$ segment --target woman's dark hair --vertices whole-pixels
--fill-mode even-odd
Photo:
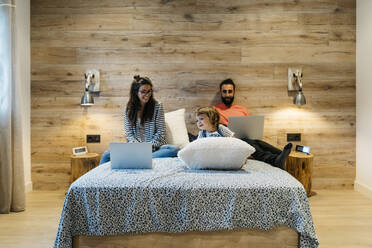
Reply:
[[[138,115],[139,110],[140,112],[141,103],[139,98],[138,97],[138,92],[141,86],[145,85],[149,85],[152,89],[153,86],[150,79],[146,77],[140,77],[139,75],[135,75],[132,84],[131,83],[130,95],[129,102],[128,100],[126,111],[128,118],[132,125],[135,126],[137,121]],[[141,124],[142,124],[147,120],[151,120],[153,117],[155,105],[155,99],[153,98],[153,94],[151,94],[150,97],[149,101],[145,104],[143,112],[141,118]]]

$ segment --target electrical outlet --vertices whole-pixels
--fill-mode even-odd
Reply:
[[[89,143],[100,143],[100,135],[87,135],[86,138],[86,142]]]
[[[287,141],[289,142],[294,141],[292,142],[297,141],[301,141],[301,133],[287,133]]]

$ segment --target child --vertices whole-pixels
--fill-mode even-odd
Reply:
[[[203,108],[199,108],[196,112],[197,126],[201,131],[199,131],[198,138],[215,137],[233,137],[234,133],[229,129],[223,125],[219,123],[219,115],[216,109],[215,109],[211,107],[201,107]]]
[[[209,107],[200,108],[196,111],[197,125],[200,130],[199,133],[198,138],[213,137],[233,137],[234,133],[229,129],[223,125],[219,123],[219,115],[216,109]],[[258,140],[241,139],[244,141],[253,146],[257,150],[251,155],[254,159],[265,162],[275,167],[279,168],[284,169],[285,161],[292,148],[292,144],[290,143],[287,144],[282,151],[270,145],[265,142]],[[262,149],[264,146],[266,150]]]

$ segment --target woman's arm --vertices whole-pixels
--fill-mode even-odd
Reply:
[[[126,108],[124,111],[124,125],[127,141],[128,142],[130,143],[135,142],[140,142],[136,139],[135,134],[133,130],[136,128],[133,128],[131,123],[128,118]]]
[[[157,111],[154,111],[155,119],[154,117],[155,132],[152,138],[152,143],[153,147],[157,148],[165,144],[166,144],[165,137],[165,120],[163,106],[161,103],[158,103],[158,107],[159,106]]]

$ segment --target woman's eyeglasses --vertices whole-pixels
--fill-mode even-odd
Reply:
[[[138,91],[143,95],[147,95],[152,93],[152,89],[148,90],[147,91],[145,90]]]

